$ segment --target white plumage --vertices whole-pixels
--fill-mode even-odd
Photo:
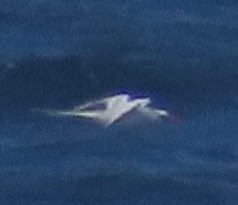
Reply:
[[[42,112],[55,116],[63,116],[76,117],[89,118],[105,125],[105,126],[109,126],[113,124],[120,119],[126,114],[134,110],[146,116],[154,119],[162,117],[168,117],[169,113],[163,109],[159,109],[148,107],[151,102],[150,98],[139,98],[133,99],[127,94],[120,94],[113,96],[109,97],[99,100],[92,102],[86,103],[75,107],[69,110],[62,111],[40,110],[36,110]]]

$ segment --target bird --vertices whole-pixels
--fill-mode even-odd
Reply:
[[[106,97],[102,99],[90,102],[85,103],[81,105],[76,106],[71,109],[65,110],[49,110],[35,109],[32,111],[36,111],[46,113],[52,116],[62,116],[73,117],[86,118],[94,120],[99,123],[103,124],[105,127],[109,127],[115,123],[124,116],[129,113],[135,110],[141,114],[150,118],[153,119],[168,117],[170,116],[170,113],[164,109],[159,108],[155,108],[148,106],[151,104],[151,100],[149,97],[137,98],[133,99],[129,94],[117,94],[117,95]]]

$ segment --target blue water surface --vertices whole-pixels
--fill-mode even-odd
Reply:
[[[82,205],[100,204],[105,205],[138,205],[142,204],[161,205],[238,205],[238,66],[237,53],[238,43],[237,2],[220,0],[212,1],[165,0],[99,1],[73,0],[69,1],[61,0],[1,0],[0,5],[0,176],[0,204],[7,205]],[[176,121],[166,120],[151,123],[144,119],[139,122],[121,121],[107,129],[93,122],[82,119],[56,118],[30,111],[35,108],[54,109],[65,109],[93,99],[118,93],[124,91],[134,96],[151,96],[153,106],[165,108],[180,119]]]

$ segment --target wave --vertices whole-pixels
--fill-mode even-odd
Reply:
[[[78,204],[79,202],[83,204],[146,204],[166,204],[170,205],[181,204],[210,204],[208,205],[222,204],[228,198],[229,204],[235,204],[237,201],[237,188],[233,187],[228,184],[220,183],[216,184],[208,181],[190,180],[189,179],[158,176],[151,176],[132,171],[130,172],[99,174],[101,173],[80,177],[63,177],[47,176],[35,178],[34,177],[26,178],[12,178],[9,173],[2,182],[5,182],[5,188],[1,193],[1,197],[0,201],[3,203],[15,203],[15,202],[19,203],[19,196],[25,204],[36,202],[36,198],[38,202],[64,204]],[[21,186],[21,189],[16,188]],[[6,184],[6,178],[8,181]]]

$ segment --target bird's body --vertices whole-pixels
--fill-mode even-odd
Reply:
[[[117,120],[121,119],[124,115],[130,112],[135,109],[139,112],[154,119],[158,117],[165,117],[169,115],[167,111],[162,109],[157,109],[149,107],[148,106],[151,102],[150,98],[138,98],[132,100],[128,94],[120,94],[114,96],[108,97],[97,101],[86,103],[82,105],[77,106],[72,109],[64,111],[47,111],[47,113],[56,116],[63,116],[76,117],[89,118],[101,123],[107,126],[114,124]]]

